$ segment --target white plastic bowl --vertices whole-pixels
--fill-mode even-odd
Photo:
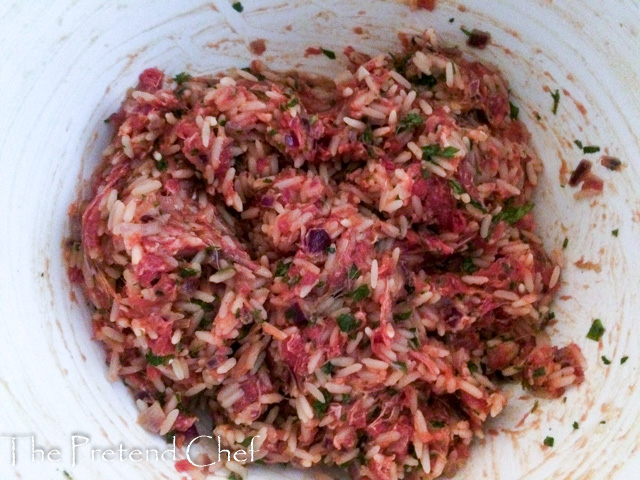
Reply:
[[[492,426],[498,434],[474,443],[471,459],[457,479],[635,479],[640,469],[640,392],[635,387],[639,377],[640,329],[635,325],[640,308],[639,199],[640,169],[640,65],[636,59],[640,48],[640,9],[637,2],[589,0],[461,1],[464,6],[441,0],[435,12],[411,11],[398,2],[376,0],[290,1],[243,1],[244,13],[237,13],[226,0],[139,1],[123,3],[56,0],[35,3],[15,0],[0,4],[0,106],[0,206],[0,321],[0,435],[28,436],[17,441],[17,465],[12,467],[10,439],[0,439],[0,478],[62,479],[64,469],[76,479],[179,479],[171,463],[91,460],[90,447],[163,448],[163,442],[137,427],[134,403],[124,386],[107,382],[102,349],[92,341],[88,313],[81,298],[74,302],[62,259],[62,242],[68,228],[67,207],[76,197],[82,179],[89,177],[111,132],[102,120],[115,110],[144,67],[157,66],[172,75],[184,70],[200,73],[215,72],[230,66],[245,66],[253,57],[247,47],[251,39],[266,38],[267,50],[261,59],[275,68],[304,68],[331,74],[341,70],[341,60],[302,56],[306,47],[320,45],[339,52],[346,44],[370,53],[397,49],[396,32],[436,28],[444,42],[465,46],[461,26],[491,31],[491,47],[466,53],[499,65],[508,79],[546,168],[537,199],[539,231],[549,249],[559,248],[565,237],[569,239],[561,293],[555,307],[558,324],[554,342],[577,341],[590,364],[584,385],[567,393],[566,400],[541,401],[538,409],[522,420],[535,403],[518,388],[505,413]],[[619,174],[595,167],[606,182],[604,195],[592,201],[574,201],[572,189],[559,186],[558,173],[562,162],[574,167],[582,156],[572,140],[599,145],[626,164]],[[61,450],[60,462],[31,460],[31,434],[37,446]],[[594,317],[601,318],[607,330],[600,344],[584,338]],[[278,469],[253,471],[250,478],[302,478],[303,474]],[[71,439],[73,434],[90,437],[90,444],[79,449],[76,467],[71,465]],[[563,91],[557,115],[551,113],[552,99],[547,89]],[[599,272],[577,268],[579,259],[599,265]],[[545,436],[555,437],[554,448],[542,448]],[[351,30],[358,25],[365,32],[358,36]],[[604,366],[602,354],[613,361]]]

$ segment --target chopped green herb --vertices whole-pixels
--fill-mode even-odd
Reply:
[[[494,221],[497,222],[503,220],[512,225],[516,223],[532,210],[535,204],[527,204],[520,206],[515,206],[508,203],[501,212],[494,216]]]
[[[430,421],[431,426],[435,428],[436,429],[440,429],[444,427],[445,426],[445,422],[441,420],[434,420]]]
[[[560,95],[559,90],[556,89],[555,92],[551,93],[553,100],[552,112],[555,116],[557,113],[557,111],[560,99]]]
[[[468,363],[467,361],[467,366],[471,374],[476,373],[477,373],[479,369],[477,365],[474,363],[470,361]]]
[[[183,85],[182,84],[188,81],[192,78],[191,75],[185,72],[182,72],[178,74],[172,79],[179,85]]]
[[[270,136],[273,136],[277,134],[277,130],[275,129],[270,129],[268,132],[269,137]]]
[[[218,119],[218,124],[222,127],[224,127],[227,123],[227,119],[225,118],[222,118]]]
[[[334,254],[336,251],[335,247],[332,246],[327,248],[327,252],[331,254]]]
[[[409,310],[409,311],[398,313],[393,315],[393,319],[397,321],[404,321],[411,317],[413,310]]]
[[[150,352],[147,352],[145,356],[145,357],[147,361],[150,365],[155,366],[165,365],[174,357],[173,355],[159,356],[154,355]]]
[[[253,309],[251,313],[252,317],[253,318],[255,322],[260,322],[262,319],[262,313],[260,309]]]
[[[104,118],[104,123],[107,124],[109,124],[111,120],[111,118],[109,117],[105,119]]]
[[[598,146],[591,145],[589,146],[584,146],[583,151],[586,154],[596,153],[600,151],[600,147]]]
[[[283,261],[279,261],[277,264],[276,269],[274,275],[274,277],[284,277],[287,273],[291,265],[291,263],[284,263]]]
[[[168,162],[163,156],[161,159],[156,161],[156,167],[158,171],[165,171],[168,167]]]
[[[262,179],[263,183],[269,184],[273,183],[273,180],[270,178],[264,178]]]
[[[449,184],[455,194],[460,195],[464,193],[466,193],[466,191],[462,185],[454,179],[450,179],[452,180],[449,180]]]
[[[328,375],[332,374],[335,368],[333,364],[329,362],[327,362],[321,368],[324,373]]]
[[[197,276],[200,273],[199,270],[194,269],[185,267],[181,267],[178,272],[180,276],[180,277],[185,278]]]
[[[596,318],[593,322],[587,335],[587,338],[594,341],[599,341],[602,337],[605,331],[605,328],[602,323],[600,319]]]
[[[538,112],[534,112],[534,113],[536,120],[540,121],[542,118]]]
[[[72,476],[65,470],[64,469],[63,474],[68,480],[73,480]]]
[[[455,20],[453,17],[449,19],[449,23],[453,23]]]
[[[251,442],[252,441],[254,437],[253,436],[249,436],[247,437],[239,444],[246,448],[250,446]]]
[[[472,32],[463,27],[460,27],[460,29],[466,36],[470,37],[472,34]]]
[[[234,473],[230,473],[228,480],[242,480],[242,479],[239,474]]]
[[[369,145],[373,144],[374,139],[373,138],[373,134],[372,130],[370,126],[367,126],[364,131],[360,136],[360,141]]]
[[[361,274],[360,270],[359,270],[355,264],[353,264],[350,268],[348,272],[348,278],[352,280],[357,279]]]
[[[323,418],[327,411],[329,406],[330,394],[325,390],[322,392],[325,398],[325,402],[321,402],[317,399],[313,402],[312,406],[314,413],[315,417],[319,419]]]
[[[468,257],[463,260],[461,268],[462,272],[466,274],[472,274],[479,270],[479,267],[476,266],[472,259]]]
[[[611,231],[611,233],[614,237],[618,237],[619,231],[619,229],[615,229]]]
[[[302,279],[302,275],[299,274],[295,276],[290,278],[289,279],[287,282],[289,286],[294,286],[298,284],[301,280]]]
[[[212,311],[213,307],[212,303],[208,303],[196,298],[191,298],[191,303],[195,304],[201,307],[203,311],[207,312]]]
[[[396,129],[396,133],[400,133],[413,130],[424,123],[424,119],[417,113],[413,112],[408,114],[400,120]]]
[[[406,374],[409,371],[405,362],[397,361],[396,361],[392,363],[399,368],[402,372]]]
[[[351,395],[349,394],[342,394],[342,402],[343,404],[347,404],[350,403],[351,399]]]
[[[339,327],[342,332],[349,332],[357,328],[359,323],[355,317],[355,316],[351,314],[343,313],[337,318],[337,322]]]
[[[550,320],[555,319],[555,312],[551,311],[552,312],[549,312],[547,317],[549,321]]]
[[[518,118],[519,114],[519,107],[518,107],[514,104],[511,102],[509,102],[510,110],[510,118],[514,120],[515,120]]]
[[[598,422],[601,424],[606,424],[606,421],[603,420],[603,421]]]
[[[299,101],[300,100],[296,97],[294,97],[286,104],[285,109],[287,110],[292,108],[297,105],[298,105]]]
[[[574,140],[574,144],[580,149],[583,149],[583,143],[579,140]]]
[[[566,249],[569,243],[569,240],[566,236],[563,242],[562,247],[564,249]]]
[[[321,48],[323,54],[330,59],[334,60],[336,59],[336,55],[335,52],[332,51],[327,49]]]
[[[369,285],[363,284],[348,294],[353,300],[354,302],[358,302],[368,297],[370,293],[370,290],[368,286]]]
[[[236,2],[232,4],[232,8],[238,12],[240,13],[241,12],[245,9],[244,8],[241,2]]]
[[[421,171],[421,175],[424,180],[429,179],[431,175],[431,173],[428,169],[424,168],[422,168]]]
[[[453,158],[460,149],[450,146],[443,149],[437,144],[432,144],[421,147],[423,153],[422,158],[423,160],[432,161],[433,157]]]
[[[175,437],[175,432],[173,431],[171,431],[169,432],[163,436],[164,439],[166,443],[172,443]]]
[[[459,150],[460,149],[450,146],[448,147],[447,147],[443,150],[442,151],[440,155],[441,156],[445,158],[453,158],[455,155]]]
[[[572,425],[574,430],[580,429],[579,428],[579,423],[576,421],[574,421]]]
[[[607,357],[603,355],[602,357],[601,355],[601,358],[604,364],[606,365],[610,365],[611,363],[611,362]]]
[[[621,365],[626,363],[629,357],[627,356],[625,356],[621,358],[620,363]]]
[[[545,446],[552,447],[554,446],[554,438],[549,436],[547,436],[544,440],[544,442],[543,442]]]
[[[545,375],[546,373],[546,371],[544,367],[540,367],[540,368],[535,369],[533,373],[533,378],[538,378]]]

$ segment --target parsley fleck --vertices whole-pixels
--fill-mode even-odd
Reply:
[[[566,249],[569,243],[569,240],[566,236],[563,242],[562,247],[564,249]]]
[[[619,231],[619,229],[614,229],[616,230],[612,230],[611,233],[614,237],[618,237]]]
[[[444,427],[445,426],[445,422],[441,420],[433,420],[429,423],[436,429],[440,429]]]
[[[472,32],[463,27],[460,27],[460,29],[466,36],[470,37],[472,34]]]
[[[253,436],[249,436],[247,437],[239,444],[246,448],[250,446],[251,442],[252,441],[254,437]]]
[[[527,204],[520,206],[516,206],[509,204],[507,204],[500,213],[499,213],[494,217],[494,221],[497,222],[503,220],[512,225],[516,223],[532,210],[535,204]]]
[[[423,160],[432,161],[433,157],[453,158],[460,149],[450,146],[443,149],[437,144],[432,144],[421,147],[423,153],[422,158]]]
[[[212,311],[213,307],[212,303],[208,303],[196,298],[191,298],[191,303],[195,304],[199,306],[200,306],[203,311],[207,312]]]
[[[349,332],[353,330],[358,327],[359,322],[356,320],[355,316],[351,314],[343,313],[337,318],[337,322],[339,327],[342,332]]]
[[[464,193],[466,193],[466,191],[458,181],[451,179],[450,181],[449,179],[449,184],[455,194],[460,195]]]
[[[572,427],[573,425],[573,429],[575,430],[579,429],[579,423],[576,421],[574,421]]]
[[[368,297],[370,293],[370,291],[368,285],[364,284],[363,284],[348,294],[353,300],[354,302],[358,302]]]
[[[351,395],[349,394],[342,394],[342,403],[346,404],[350,403],[351,399]]]
[[[509,102],[510,110],[510,115],[509,115],[511,119],[515,120],[518,118],[519,114],[519,107],[518,107],[514,104],[511,102]]]
[[[596,153],[600,151],[600,147],[598,146],[591,145],[587,146],[584,146],[583,151],[586,154]]]
[[[449,19],[449,23],[453,23],[455,20],[453,17]]]
[[[111,118],[109,117],[105,119],[104,118],[104,123],[107,124],[109,124],[111,120]]]
[[[417,113],[413,112],[408,114],[400,120],[396,129],[396,133],[400,133],[413,130],[424,123],[424,119]]]
[[[313,402],[312,406],[314,413],[315,417],[319,419],[323,418],[327,411],[329,406],[330,394],[324,389],[323,394],[326,402],[321,402],[317,399]]]
[[[367,126],[363,132],[360,137],[360,141],[369,145],[373,144],[373,134],[372,130],[370,126]]]
[[[393,319],[396,321],[404,321],[411,317],[413,310],[409,310],[404,312],[398,313],[393,315]]]
[[[533,378],[538,378],[545,375],[546,373],[546,371],[544,367],[540,367],[540,368],[535,369],[533,373]]]
[[[242,480],[240,476],[235,473],[230,473],[228,480]]]
[[[327,252],[331,254],[334,254],[336,251],[335,247],[332,246],[327,248]]]
[[[302,279],[302,275],[299,274],[295,276],[290,278],[289,279],[287,282],[289,286],[294,286],[298,284],[301,280]]]
[[[172,79],[179,85],[183,85],[182,84],[188,81],[192,78],[191,75],[185,72],[182,72],[178,74]]]
[[[466,363],[469,370],[471,374],[478,372],[478,366],[474,363],[470,361]]]
[[[283,261],[279,261],[277,264],[276,269],[274,275],[274,277],[284,277],[287,273],[291,265],[291,263],[284,263]]]
[[[629,357],[627,356],[625,356],[621,358],[620,363],[621,365],[626,363]]]
[[[327,57],[332,60],[336,60],[336,56],[335,52],[332,51],[327,49],[322,48],[322,53]]]
[[[225,118],[222,118],[218,119],[218,124],[222,127],[224,127],[227,123],[227,119]]]
[[[560,95],[559,90],[556,89],[555,92],[551,93],[553,100],[552,112],[555,116],[557,113],[557,111],[560,99]]]
[[[71,475],[65,470],[64,469],[63,474],[68,480],[73,480]]]
[[[430,178],[431,174],[429,170],[425,168],[422,168],[421,171],[421,175],[424,180],[425,178],[425,180]]]
[[[153,355],[151,352],[147,352],[145,356],[146,359],[149,364],[153,366],[165,365],[174,357],[173,355],[159,356]]]
[[[351,280],[357,279],[361,274],[360,270],[357,268],[355,264],[353,264],[350,268],[348,272],[348,278]]]
[[[332,363],[328,362],[327,362],[321,368],[324,373],[328,375],[332,374],[334,370],[334,366]]]
[[[579,140],[574,140],[574,144],[580,149],[583,149],[583,143]]]
[[[199,271],[195,269],[183,267],[181,268],[180,268],[178,274],[179,272],[180,277],[185,278],[197,276],[199,273]]]
[[[606,365],[610,365],[611,363],[611,362],[607,357],[603,355],[602,357],[601,355],[601,358],[604,364]]]
[[[596,318],[593,322],[591,326],[587,335],[587,338],[591,340],[598,341],[601,339],[605,331],[605,329],[600,319]]]
[[[471,258],[468,257],[463,260],[461,268],[462,272],[466,274],[472,274],[479,270],[479,267],[477,267]]]
[[[236,2],[232,4],[232,8],[238,12],[241,13],[244,9],[244,8],[241,2]]]
[[[285,106],[285,110],[291,109],[292,108],[299,104],[299,100],[297,97],[293,97]]]
[[[554,446],[554,438],[549,436],[547,436],[544,440],[544,442],[543,442],[545,446],[552,447]]]
[[[396,361],[392,363],[399,368],[402,372],[406,374],[409,371],[405,362],[397,361]]]
[[[165,171],[168,167],[168,162],[163,156],[161,159],[156,161],[156,167],[158,171]]]
[[[270,136],[273,136],[277,134],[277,130],[275,129],[270,129],[268,132],[269,137]]]

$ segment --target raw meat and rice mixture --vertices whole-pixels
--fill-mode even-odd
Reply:
[[[257,62],[228,76],[166,79],[160,70],[147,69],[110,122],[116,132],[93,179],[89,200],[73,209],[80,227],[70,252],[70,273],[92,303],[94,336],[107,350],[110,379],[122,378],[134,393],[141,412],[139,422],[151,432],[177,437],[179,444],[195,437],[199,414],[210,416],[225,448],[244,449],[253,436],[260,460],[309,467],[322,463],[348,467],[352,479],[431,479],[454,472],[467,458],[473,436],[482,437],[483,422],[501,412],[507,400],[499,385],[505,380],[521,382],[529,389],[556,397],[583,380],[584,362],[578,346],[552,347],[542,332],[553,316],[548,307],[559,285],[560,267],[548,256],[534,232],[531,197],[542,169],[523,123],[511,118],[507,84],[494,68],[463,58],[456,49],[438,47],[432,30],[419,37],[401,36],[403,53],[370,58],[347,47],[350,68],[333,81],[297,74],[274,74]]]

